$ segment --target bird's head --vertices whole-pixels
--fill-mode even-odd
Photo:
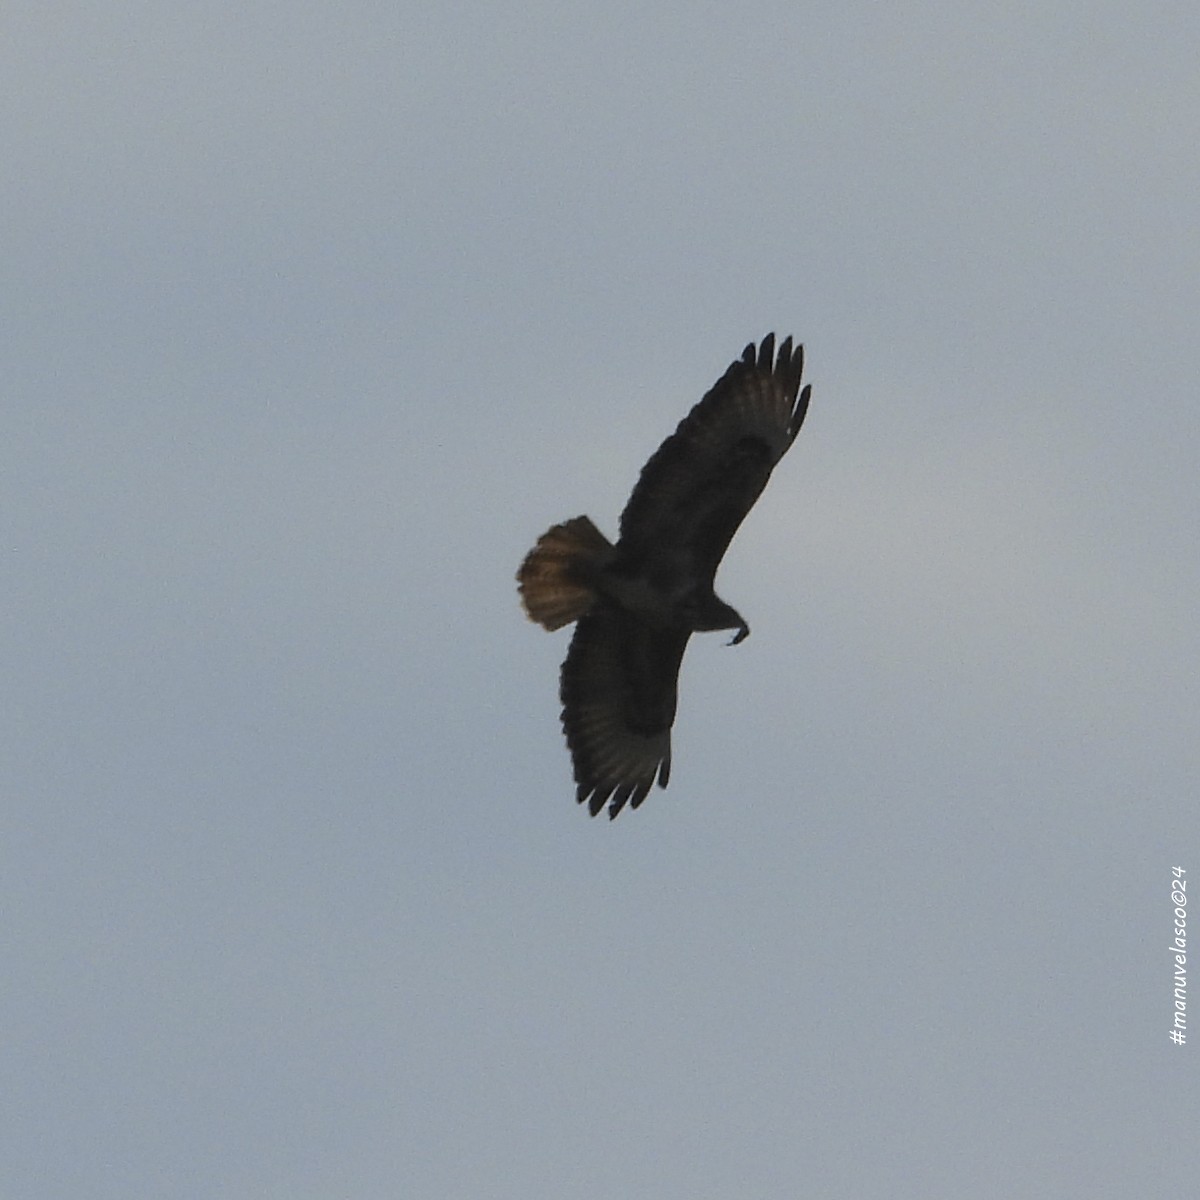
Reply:
[[[736,610],[714,594],[709,595],[689,606],[689,613],[691,628],[698,632],[734,629],[736,633],[728,645],[735,645],[746,639],[751,631],[748,624]]]

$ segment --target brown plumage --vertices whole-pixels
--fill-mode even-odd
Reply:
[[[517,575],[522,602],[530,618],[551,630],[577,622],[561,677],[562,722],[573,760],[578,799],[595,816],[607,802],[611,819],[627,804],[636,809],[654,784],[667,785],[671,762],[670,732],[676,709],[678,671],[692,632],[735,628],[734,645],[750,634],[748,625],[737,612],[714,594],[714,574],[733,536],[797,434],[807,411],[811,387],[800,388],[804,351],[787,337],[776,356],[773,333],[757,347],[751,343],[648,461],[621,516],[619,541],[613,546],[586,516],[551,527],[525,559]]]

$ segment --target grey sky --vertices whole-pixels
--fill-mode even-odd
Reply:
[[[27,1198],[592,1198],[1184,1196],[1196,1189],[1197,1045],[1172,1046],[1171,867],[1200,874],[1196,342],[1200,304],[1200,15],[1120,4],[554,5],[110,4],[69,1],[9,11],[1,50],[4,430],[0,445],[2,719],[0,1195]],[[512,575],[549,524],[585,512],[610,534],[643,461],[746,343],[773,329],[805,342],[815,397],[803,433],[729,551],[718,586],[755,629],[743,647],[697,637],[685,661],[671,787],[611,824],[578,811],[558,722],[557,671],[568,641],[523,619]]]

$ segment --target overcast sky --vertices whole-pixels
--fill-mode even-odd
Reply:
[[[1200,876],[1198,333],[1200,326],[1200,14],[1186,4],[688,4],[62,3],[8,6],[0,48],[3,430],[0,446],[0,790],[0,1194],[7,1198],[663,1200],[1191,1196],[1200,1176],[1200,1001],[1186,1046],[1173,1046],[1172,867]],[[558,719],[557,674],[568,640],[524,619],[512,576],[547,525],[586,512],[609,534],[643,462],[746,343],[772,330],[805,342],[814,397],[803,432],[729,550],[717,586],[755,630],[736,650],[720,634],[694,638],[684,665],[671,786],[610,824],[578,809]]]

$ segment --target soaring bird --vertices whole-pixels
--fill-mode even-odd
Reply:
[[[714,593],[714,576],[731,539],[797,435],[807,411],[811,387],[800,388],[804,349],[787,337],[777,349],[771,333],[757,347],[751,342],[646,463],[620,519],[619,538],[614,546],[585,515],[551,527],[527,555],[518,572],[519,592],[528,617],[550,631],[574,622],[576,627],[560,677],[561,720],[573,761],[577,800],[595,817],[606,803],[612,819],[628,804],[637,809],[655,782],[667,786],[671,763],[671,730],[676,713],[678,672],[692,632],[737,630],[729,645],[741,643],[751,632],[743,616]]]

